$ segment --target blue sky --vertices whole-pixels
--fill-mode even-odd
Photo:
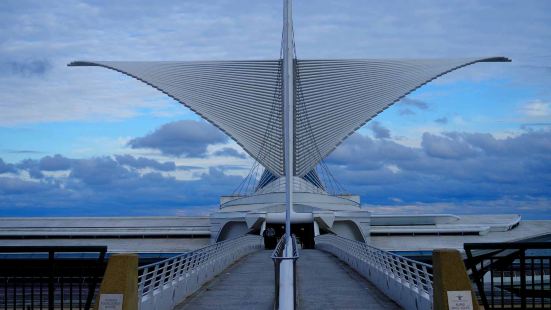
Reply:
[[[115,72],[99,68],[70,68],[65,65],[74,60],[192,60],[271,59],[279,57],[281,26],[281,1],[54,1],[1,1],[0,6],[0,211],[0,216],[146,215],[205,214],[217,208],[218,196],[233,192],[254,162],[233,142],[185,108],[156,90]],[[479,64],[451,73],[418,90],[368,123],[326,159],[329,168],[345,189],[361,196],[363,206],[377,212],[442,213],[518,213],[527,218],[551,218],[551,3],[547,1],[425,1],[407,2],[302,0],[295,4],[295,31],[298,58],[434,58],[506,55],[513,63]]]

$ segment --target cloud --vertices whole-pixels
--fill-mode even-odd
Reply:
[[[463,140],[462,135],[451,134],[444,136],[440,136],[428,133],[423,133],[421,145],[426,154],[430,156],[446,159],[463,159],[475,156],[478,154],[477,150],[470,144]]]
[[[405,97],[401,99],[399,103],[402,105],[405,105],[417,108],[421,110],[427,110],[429,107],[428,103],[425,102],[420,100],[414,99],[407,97]]]
[[[416,113],[410,109],[408,108],[404,109],[400,109],[398,113],[401,115],[415,115]]]
[[[12,76],[26,77],[30,77],[43,76],[51,70],[52,66],[51,62],[47,60],[30,60],[28,61],[0,61],[0,75],[7,76],[14,75]]]
[[[346,141],[333,151],[329,157],[325,161],[331,165],[341,167],[354,167],[354,169],[367,170],[378,169],[384,166],[386,161],[396,162],[406,160],[412,160],[416,159],[418,155],[418,151],[413,148],[406,147],[390,140],[374,140],[366,135],[362,135],[358,133],[353,133]]]
[[[465,213],[488,212],[536,214],[537,207],[551,201],[551,130],[526,131],[518,136],[502,138],[486,133],[445,132],[438,135],[425,133],[420,147],[404,146],[390,139],[377,139],[355,132],[325,160],[335,178],[349,192],[361,195],[362,203],[372,206],[378,211],[391,210],[409,212],[442,212]],[[217,205],[218,197],[232,192],[243,177],[226,174],[236,166],[220,166],[201,171],[193,171],[193,179],[182,180],[177,178],[181,166],[172,167],[173,162],[160,162],[151,158],[120,155],[113,157],[96,157],[81,159],[68,158],[58,155],[12,164],[0,160],[0,171],[15,173],[0,175],[0,208],[7,215],[145,215],[186,213],[186,207],[213,209]],[[67,173],[55,174],[66,168]],[[39,170],[41,165],[50,170]]]
[[[26,195],[39,193],[44,191],[48,189],[48,185],[43,183],[23,180],[13,177],[0,177],[0,193],[3,195]],[[2,201],[0,201],[0,209],[3,207],[7,207],[8,197],[4,196]]]
[[[214,152],[213,155],[215,156],[234,157],[243,159],[247,158],[247,155],[241,152],[240,152],[233,148],[232,148],[227,147],[223,148]]]
[[[447,124],[448,122],[448,118],[446,117],[440,117],[442,118],[438,118],[434,120],[436,123],[443,124]]]
[[[497,138],[493,134],[482,133],[447,132],[439,135],[424,133],[420,147],[403,146],[390,139],[380,140],[357,134],[352,135],[327,158],[326,162],[337,180],[350,192],[360,194],[364,203],[388,205],[416,205],[422,203],[448,203],[465,206],[465,210],[453,209],[460,213],[475,212],[476,207],[467,207],[470,201],[494,201],[508,199],[519,203],[509,204],[511,211],[521,205],[529,205],[528,201],[539,199],[551,200],[551,131],[547,130],[525,132],[515,137]],[[504,204],[500,210],[506,209],[508,205]]]
[[[128,179],[137,178],[139,173],[126,169],[110,157],[100,157],[96,158],[86,159],[75,161],[70,174],[70,178],[80,181],[91,187],[98,186],[103,187],[116,185]]]
[[[127,165],[131,167],[140,169],[143,168],[150,168],[161,171],[172,171],[176,170],[176,164],[172,161],[164,162],[160,162],[155,160],[143,157],[139,157],[137,158],[130,155],[116,155],[115,157],[117,162],[121,165]]]
[[[399,110],[398,111],[399,115],[413,115],[417,114],[410,108],[414,108],[420,110],[427,110],[429,107],[428,103],[425,102],[417,99],[413,99],[409,97],[403,97],[398,103]]]
[[[391,137],[390,132],[390,130],[383,126],[377,121],[372,121],[371,124],[369,128],[371,129],[377,139],[386,139]]]
[[[19,150],[9,149],[5,149],[1,151],[10,154],[41,154],[42,152],[34,150]]]
[[[13,172],[17,172],[16,171],[15,167],[11,164],[9,164],[5,163],[0,157],[0,174]]]
[[[532,101],[525,104],[521,107],[521,113],[528,117],[533,118],[540,118],[551,117],[551,105],[549,102],[545,102],[540,100],[535,100],[537,101]]]
[[[29,175],[31,178],[38,179],[42,179],[44,176],[39,166],[39,162],[35,160],[29,159],[27,159],[20,162],[16,165],[14,166],[17,168],[17,172],[26,171]]]
[[[88,3],[78,1],[57,3],[46,6],[21,2],[2,3],[0,23],[0,59],[7,59],[2,66],[5,78],[0,86],[0,101],[4,104],[0,121],[2,125],[53,121],[122,119],[136,117],[146,108],[153,114],[165,111],[174,102],[152,88],[109,70],[97,68],[66,68],[67,62],[78,59],[135,60],[275,59],[279,57],[281,25],[281,3],[257,1],[164,1],[162,6],[143,1],[131,8],[124,2],[100,2]],[[479,0],[467,5],[426,1],[424,5],[408,4],[399,5],[383,2],[376,4],[355,0],[342,3],[335,1],[320,1],[320,5],[296,4],[296,42],[301,58],[419,58],[434,57],[449,58],[473,55],[504,54],[513,58],[515,62],[529,61],[548,72],[549,59],[533,55],[547,55],[550,49],[549,32],[548,12],[551,8],[547,1],[535,1],[528,4],[516,2],[498,9]],[[447,78],[463,78],[472,76],[503,77],[502,65],[483,64],[454,73]],[[515,78],[528,77],[530,83],[538,80],[547,89],[548,83],[528,69]],[[44,73],[49,78],[21,81],[21,75]],[[508,77],[520,69],[512,64],[506,66],[515,70],[507,71]],[[502,30],[504,23],[510,26],[506,35]]]
[[[228,137],[215,127],[203,121],[184,120],[166,124],[157,129],[153,132],[143,137],[135,138],[129,141],[128,145],[134,149],[141,148],[155,149],[166,155],[190,157],[202,157],[206,156],[207,146],[213,144],[224,143],[228,141]]]
[[[187,207],[205,207],[212,208],[218,204],[219,196],[232,192],[242,179],[242,177],[225,174],[225,169],[213,167],[202,173],[198,174],[195,180],[179,180],[172,175],[155,171],[144,173],[138,171],[145,164],[163,169],[168,168],[143,159],[125,156],[119,156],[114,159],[110,157],[97,157],[82,159],[69,159],[71,163],[68,175],[26,179],[16,176],[0,176],[0,210],[6,215],[17,216],[66,215],[148,215],[177,214],[185,211]],[[40,160],[27,160],[17,165],[19,169],[27,171],[38,167]]]
[[[66,170],[70,169],[72,161],[69,159],[58,154],[57,154],[52,157],[53,156],[46,156],[40,159],[39,163],[38,167],[39,165],[40,170],[45,171],[57,171]]]

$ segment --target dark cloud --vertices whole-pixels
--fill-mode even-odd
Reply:
[[[52,64],[47,60],[31,60],[27,61],[0,61],[0,75],[4,75],[7,76],[11,75],[25,77],[43,76],[52,69]]]
[[[40,179],[44,178],[44,174],[42,172],[39,168],[38,166],[34,166],[27,169],[30,177],[36,179]]]
[[[399,103],[402,105],[406,105],[408,106],[415,107],[422,110],[427,110],[429,106],[428,103],[425,102],[420,100],[414,99],[407,97],[405,97],[401,99]]]
[[[0,202],[0,207],[14,207],[6,203],[10,200],[8,195],[30,195],[42,192],[48,190],[48,184],[43,183],[39,182],[27,181],[14,177],[0,177],[0,192],[3,196],[3,198]],[[18,198],[15,202],[21,201]]]
[[[459,134],[452,134],[445,136],[439,136],[428,133],[424,133],[422,137],[422,142],[421,144],[423,149],[429,156],[447,159],[463,159],[476,156],[478,152],[474,146],[463,139],[463,136]]]
[[[415,115],[416,113],[410,109],[408,108],[404,109],[401,109],[397,112],[401,115]]]
[[[59,171],[66,170],[70,169],[72,161],[69,159],[58,154],[57,154],[52,157],[53,156],[46,156],[40,159],[39,163],[38,167],[39,165],[40,170],[45,171]]]
[[[434,120],[436,121],[434,122],[441,124],[447,124],[448,122],[448,121],[447,117],[442,117]]]
[[[189,120],[184,120],[166,124],[146,136],[133,139],[127,143],[133,148],[143,148],[156,149],[167,155],[177,156],[198,157],[202,157],[206,155],[207,146],[211,144],[224,143],[228,141],[228,137],[215,127],[205,122]]]
[[[402,205],[407,204],[439,207],[443,204],[465,207],[447,210],[459,213],[474,212],[469,202],[481,207],[486,202],[500,212],[520,212],[536,201],[538,206],[551,199],[551,131],[530,131],[514,137],[500,138],[484,133],[445,132],[439,135],[424,133],[420,148],[401,145],[390,139],[376,139],[356,133],[349,137],[326,161],[335,177],[349,192],[361,195],[363,203],[375,205]],[[121,155],[114,158],[102,157],[83,159],[74,159],[53,156],[37,160],[26,160],[14,165],[0,161],[2,171],[26,170],[34,180],[26,180],[5,174],[0,177],[0,207],[10,214],[29,215],[19,210],[33,210],[33,215],[139,215],[172,214],[187,207],[202,208],[214,208],[220,195],[231,193],[243,178],[225,174],[228,170],[242,168],[234,166],[218,166],[202,172],[193,171],[194,180],[180,180],[157,171],[167,171],[172,165],[145,158]],[[69,174],[62,177],[41,176],[40,164],[55,159],[70,160]],[[156,171],[141,174],[139,169],[148,167]],[[53,165],[49,169],[62,167]]]
[[[1,151],[6,153],[13,154],[40,154],[43,152],[32,150],[19,150],[9,149],[5,149]]]
[[[13,164],[11,164],[5,163],[0,157],[0,174],[14,172],[16,172],[16,170]]]
[[[334,166],[349,167],[353,167],[362,170],[369,170],[381,168],[387,160],[396,161],[405,161],[416,160],[419,152],[412,148],[406,147],[389,140],[374,140],[367,136],[362,135],[358,133],[354,133],[326,159],[327,163]]]
[[[50,177],[28,181],[15,177],[0,177],[0,209],[11,215],[69,215],[148,215],[175,214],[189,207],[211,208],[216,206],[220,195],[231,193],[243,177],[226,175],[224,169],[214,167],[199,175],[193,180],[181,180],[155,172],[140,174],[135,168],[126,164],[128,158],[121,156],[123,164],[110,157],[101,157],[85,159],[70,159],[72,162],[69,175],[61,178]],[[38,161],[29,160],[19,166],[31,169],[38,166]]]
[[[137,158],[130,155],[117,155],[115,157],[117,162],[122,165],[128,165],[128,166],[140,169],[141,168],[150,168],[161,171],[172,171],[176,170],[176,166],[174,162],[171,161],[167,162],[161,162],[151,159],[143,157],[139,157]]]
[[[220,156],[233,157],[245,159],[247,156],[247,155],[232,148],[226,147],[216,151],[213,155],[216,156]]]
[[[100,157],[88,159],[78,160],[74,162],[70,175],[70,178],[78,180],[90,186],[98,186],[102,187],[109,186],[122,182],[127,179],[137,178],[139,174],[124,167],[110,157]]]
[[[378,122],[377,121],[373,121],[370,126],[369,128],[371,129],[374,134],[376,138],[381,139],[386,139],[391,137],[390,132],[390,130],[383,126]]]
[[[350,192],[361,194],[364,203],[382,204],[447,203],[459,205],[468,205],[470,201],[500,201],[510,199],[515,201],[515,208],[534,199],[551,200],[551,131],[532,131],[514,137],[498,138],[490,134],[478,133],[447,132],[440,135],[424,133],[420,148],[403,146],[391,140],[378,140],[357,134],[353,135],[338,148],[326,161],[339,182]],[[508,212],[521,212],[522,210],[512,209]]]

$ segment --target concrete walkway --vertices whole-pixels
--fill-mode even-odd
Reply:
[[[300,250],[300,258],[297,263],[297,278],[299,301],[298,309],[401,309],[397,305],[381,293],[378,289],[348,266],[332,255],[318,250]],[[245,257],[227,269],[175,308],[177,310],[246,309],[273,310],[274,297],[274,278],[273,263],[270,257],[271,251],[262,250]]]
[[[400,309],[400,307],[388,298],[373,285],[343,262],[342,262],[332,255],[318,250],[301,250],[299,259],[297,263],[297,279],[299,291],[299,309]]]
[[[271,251],[262,250],[249,255],[243,258],[206,284],[194,294],[186,299],[183,303],[175,307],[175,310],[194,309],[202,310],[219,309],[246,309],[273,310],[274,294],[274,270],[273,263],[270,257]]]

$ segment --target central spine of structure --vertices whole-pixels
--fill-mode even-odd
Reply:
[[[284,137],[286,189],[286,232],[287,238],[290,238],[291,232],[291,216],[293,200],[294,150],[294,60],[294,48],[293,37],[292,14],[292,5],[291,0],[285,0],[284,5],[283,55],[283,93],[284,115]]]

